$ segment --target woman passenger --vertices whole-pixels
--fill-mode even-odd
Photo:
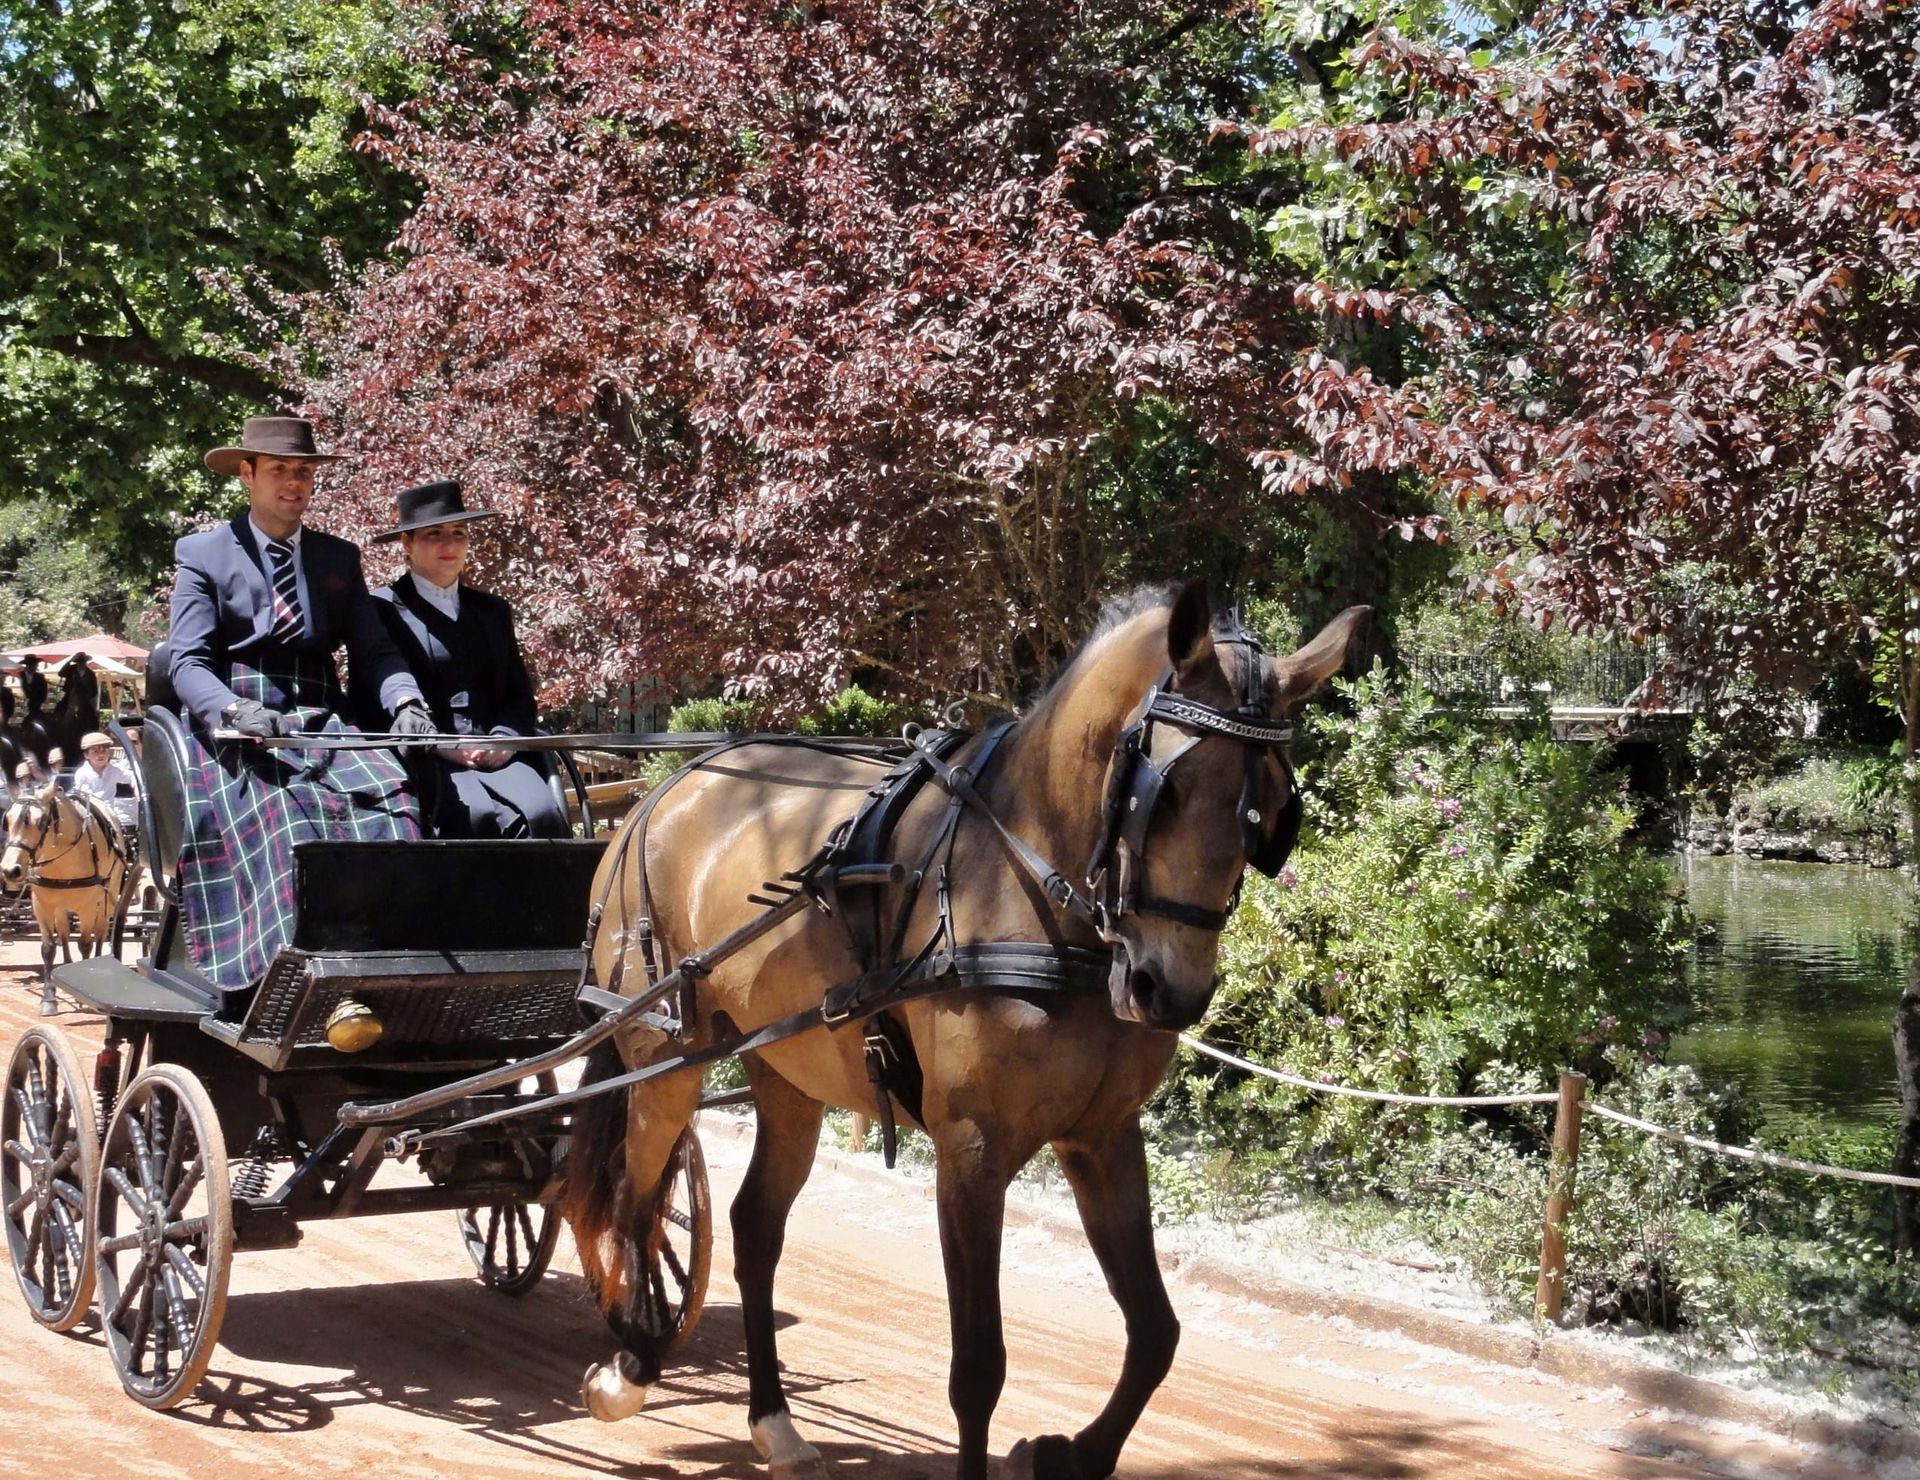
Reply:
[[[408,567],[390,586],[372,590],[375,605],[421,689],[439,732],[473,737],[470,743],[440,747],[414,768],[423,806],[438,836],[454,838],[568,837],[571,830],[542,757],[486,744],[487,737],[536,733],[534,691],[515,636],[511,608],[506,601],[461,581],[468,559],[471,521],[490,517],[494,511],[464,507],[461,484],[447,479],[410,488],[398,494],[398,523],[373,537],[372,543],[400,540]]]

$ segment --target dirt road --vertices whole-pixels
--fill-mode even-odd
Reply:
[[[611,1350],[564,1241],[553,1275],[519,1301],[489,1293],[474,1281],[447,1214],[310,1225],[300,1249],[238,1256],[220,1350],[202,1394],[170,1415],[149,1414],[122,1396],[95,1327],[56,1337],[30,1323],[9,1280],[0,1295],[0,1473],[75,1476],[277,1475],[746,1477],[761,1473],[746,1442],[742,1337],[722,1216],[706,1318],[644,1415],[610,1427],[587,1418],[576,1400],[582,1370]],[[1573,1386],[1538,1372],[1476,1361],[1336,1320],[1304,1319],[1173,1280],[1186,1329],[1178,1360],[1123,1459],[1123,1477],[1485,1477],[1860,1473],[1755,1433],[1716,1431],[1664,1412],[1657,1396]],[[929,1192],[921,1182],[825,1156],[796,1213],[781,1274],[782,1349],[797,1425],[846,1480],[947,1476],[946,1309]],[[1010,1376],[994,1429],[1000,1451],[1023,1435],[1077,1427],[1098,1409],[1117,1370],[1122,1332],[1089,1253],[1044,1219],[1009,1228],[1005,1288]],[[0,943],[0,1049],[38,1018],[22,946]],[[704,1131],[718,1208],[725,1208],[749,1150],[744,1126],[710,1119]],[[67,1006],[56,1022],[83,1043],[98,1040],[99,1022]]]

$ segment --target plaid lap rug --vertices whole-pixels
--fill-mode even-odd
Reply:
[[[264,750],[239,741],[209,747],[204,736],[190,729],[186,783],[188,826],[181,864],[183,913],[192,960],[201,973],[222,988],[244,987],[258,980],[294,932],[293,846],[303,841],[412,839],[420,836],[414,801],[406,792],[406,773],[395,757],[385,751]],[[260,667],[234,659],[229,684],[236,694],[301,717],[303,733],[334,735],[352,733],[330,710],[338,686],[330,655],[284,652],[259,655]]]

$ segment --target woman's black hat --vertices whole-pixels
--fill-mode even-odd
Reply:
[[[443,524],[456,523],[492,517],[496,511],[485,509],[466,509],[462,497],[462,485],[456,480],[441,480],[411,487],[402,491],[397,497],[398,524],[373,535],[369,543],[389,542],[404,533]]]

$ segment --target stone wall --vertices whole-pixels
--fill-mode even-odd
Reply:
[[[1788,861],[1845,863],[1887,868],[1901,866],[1907,854],[1902,842],[1883,830],[1856,832],[1812,824],[1789,812],[1778,815],[1754,807],[1750,798],[1737,798],[1724,816],[1698,809],[1688,817],[1683,841],[1686,848],[1716,855],[1737,854],[1744,857]]]

